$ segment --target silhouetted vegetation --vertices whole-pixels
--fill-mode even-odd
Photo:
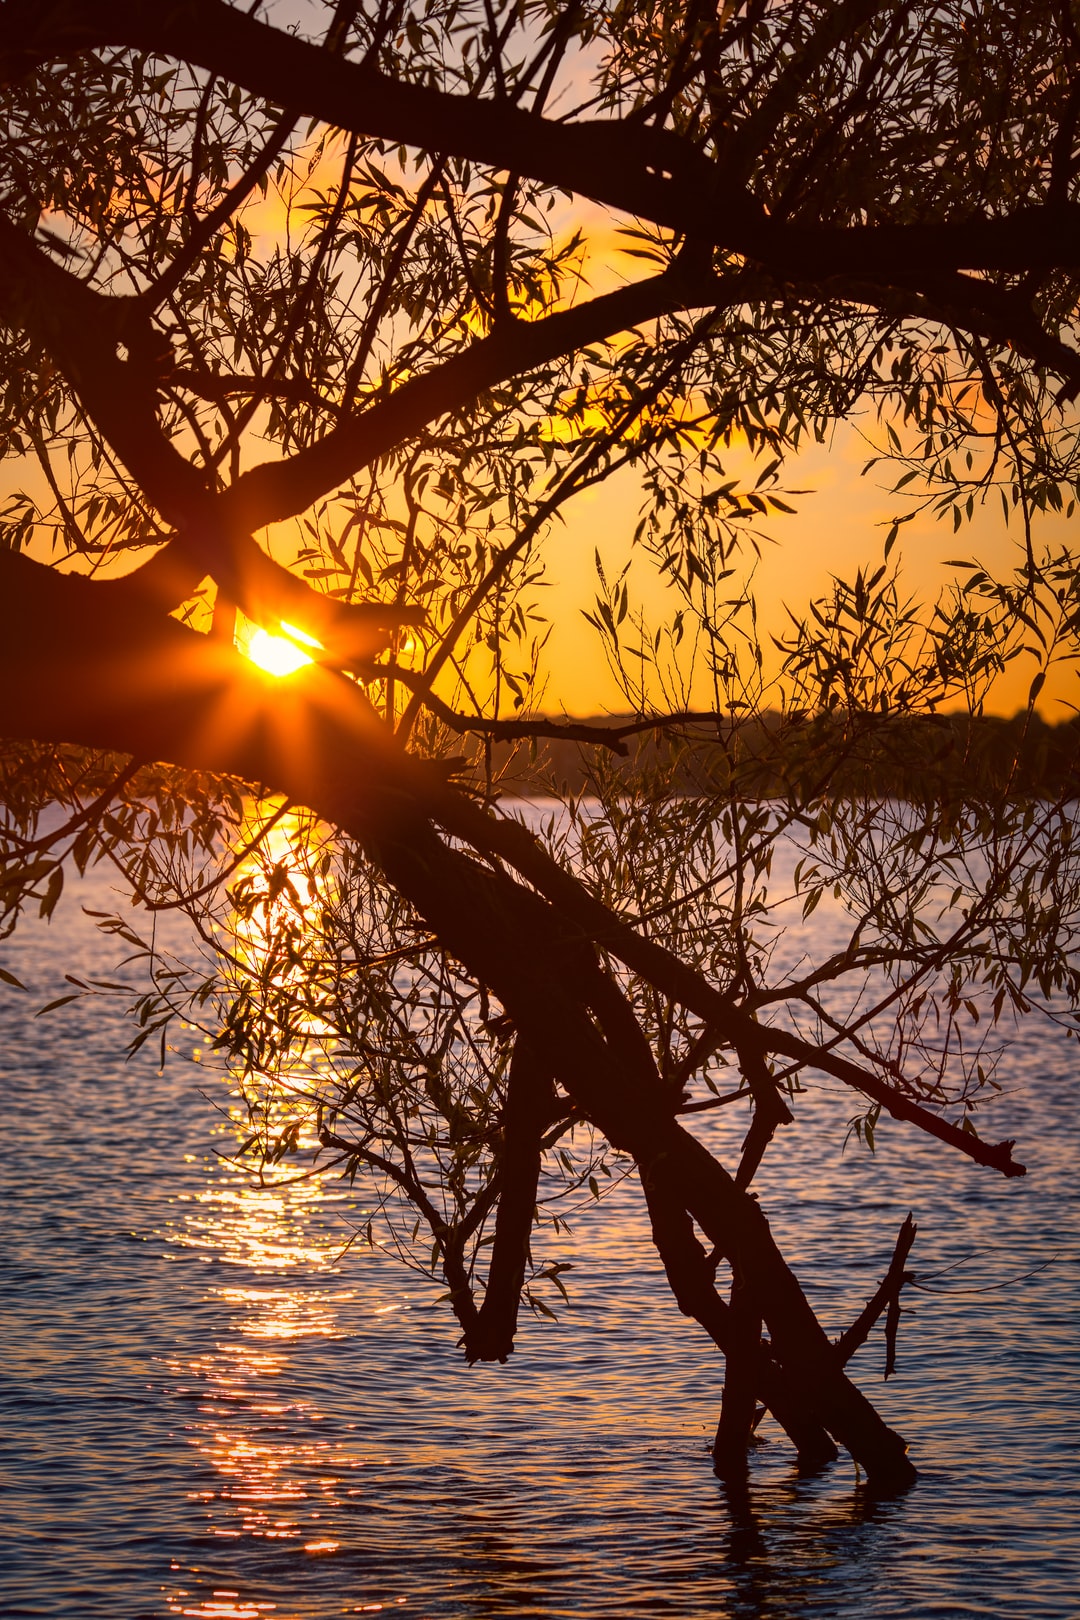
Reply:
[[[541,797],[547,788],[559,794],[587,794],[598,768],[631,784],[647,772],[657,792],[705,797],[731,793],[748,798],[800,798],[826,758],[833,762],[828,791],[836,798],[897,799],[928,806],[968,801],[992,803],[1002,799],[1075,800],[1080,794],[1080,723],[1075,718],[1052,725],[1036,713],[1021,712],[1011,718],[964,714],[901,716],[830,714],[806,716],[799,722],[775,712],[726,727],[713,721],[666,724],[637,732],[625,743],[626,755],[602,748],[603,767],[597,765],[597,745],[555,735],[527,744],[494,743],[491,753],[492,776],[502,794]],[[630,717],[598,716],[576,722],[581,727],[617,735],[623,726],[639,724]],[[472,769],[482,767],[474,752]]]

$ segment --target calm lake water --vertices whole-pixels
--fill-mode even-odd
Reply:
[[[1063,1617],[1080,1615],[1080,1135],[1075,1097],[1076,1053],[1033,1022],[1021,1032],[1004,1073],[1008,1092],[983,1115],[983,1134],[1016,1137],[1029,1177],[1009,1183],[884,1120],[875,1157],[843,1142],[853,1096],[828,1086],[809,1095],[756,1183],[779,1238],[831,1331],[840,1331],[874,1287],[909,1208],[921,1227],[912,1262],[926,1288],[906,1295],[898,1377],[883,1385],[880,1336],[858,1353],[853,1371],[911,1446],[923,1479],[903,1500],[868,1504],[847,1460],[814,1481],[797,1479],[785,1441],[774,1434],[755,1456],[748,1493],[733,1496],[711,1474],[707,1451],[719,1404],[721,1368],[710,1343],[670,1302],[631,1183],[581,1210],[559,1257],[573,1259],[571,1302],[557,1323],[527,1320],[508,1366],[465,1368],[438,1292],[377,1251],[341,1247],[364,1217],[364,1194],[326,1178],[262,1189],[219,1158],[234,1142],[221,1082],[178,1057],[159,1075],[154,1057],[121,1058],[128,1032],[118,1011],[79,1003],[37,1020],[33,1011],[64,988],[62,973],[107,974],[114,955],[78,908],[115,904],[101,875],[66,897],[51,927],[28,925],[0,956],[31,988],[26,996],[0,986],[3,1165],[0,1613],[6,1616],[311,1620],[396,1610],[409,1617],[761,1617]],[[728,1108],[698,1127],[729,1154],[745,1126]],[[835,926],[822,906],[813,927]]]

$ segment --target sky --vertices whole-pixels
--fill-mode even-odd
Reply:
[[[631,593],[651,621],[670,616],[674,605],[643,548],[632,548],[632,536],[639,517],[640,494],[634,473],[625,472],[576,496],[543,539],[548,584],[535,593],[536,607],[551,623],[541,669],[543,710],[577,716],[626,712],[627,703],[607,665],[598,635],[583,614],[592,607],[597,587],[594,558],[598,551],[609,577],[617,577],[628,560]],[[774,512],[763,526],[771,541],[754,567],[753,586],[766,639],[786,625],[786,607],[801,615],[812,598],[828,591],[832,575],[851,578],[858,567],[873,569],[881,560],[885,534],[901,503],[889,492],[890,468],[884,465],[861,477],[861,469],[872,452],[858,420],[840,427],[829,445],[811,447],[783,468],[782,486],[806,489],[792,516]],[[989,505],[955,536],[951,524],[919,518],[903,528],[892,559],[900,561],[904,588],[930,605],[956,572],[944,566],[950,557],[974,558],[1001,577],[1015,566],[1016,531],[1006,530],[999,506]],[[555,228],[581,226],[587,242],[589,291],[598,294],[641,272],[625,255],[617,233],[622,222],[609,211],[576,197],[559,205],[567,216]],[[990,693],[987,708],[1007,715],[1024,706],[1034,667],[1028,659],[1015,660]],[[265,247],[284,237],[286,211],[272,189],[265,200],[253,199],[245,213],[245,225]],[[1080,696],[1075,664],[1051,672],[1039,705],[1048,719],[1065,719]],[[333,179],[339,157],[333,143],[308,183],[314,187]],[[1039,538],[1066,543],[1071,525],[1062,518],[1043,519]],[[294,547],[288,526],[270,537],[273,551],[285,561]],[[15,481],[35,494],[40,480],[26,463],[19,464]],[[711,690],[700,680],[690,688],[694,706],[711,707]],[[732,452],[730,474],[738,475],[738,452]]]
[[[828,591],[833,575],[851,579],[859,567],[874,568],[881,562],[885,536],[900,503],[889,491],[887,467],[859,476],[870,452],[858,429],[845,426],[830,446],[814,446],[785,468],[784,484],[811,491],[797,500],[794,515],[774,513],[764,526],[772,542],[756,565],[753,581],[762,627],[776,632],[786,621],[785,605],[801,612],[811,599]],[[542,593],[541,608],[553,620],[546,661],[545,710],[576,715],[625,712],[626,705],[606,664],[597,634],[583,617],[597,593],[594,550],[599,550],[608,577],[617,576],[629,555],[641,497],[631,474],[577,496],[562,526],[553,526],[545,542],[551,586]],[[929,605],[959,572],[945,565],[950,559],[977,560],[1002,577],[1016,565],[1017,528],[1006,528],[999,506],[988,505],[955,535],[951,523],[919,518],[903,528],[891,561],[899,561],[903,587]],[[1029,658],[1014,661],[993,687],[986,706],[989,712],[1010,715],[1025,706],[1035,666]],[[1065,720],[1080,701],[1078,666],[1062,665],[1048,678],[1038,706],[1047,720]],[[640,547],[628,575],[648,613],[663,613],[670,598]],[[1046,517],[1035,533],[1048,543],[1066,543],[1077,526],[1063,517]]]

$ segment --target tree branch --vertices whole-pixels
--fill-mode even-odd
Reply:
[[[845,1364],[868,1337],[873,1327],[883,1312],[895,1310],[902,1287],[911,1278],[904,1268],[918,1230],[910,1211],[899,1231],[893,1255],[884,1278],[863,1310],[837,1342],[837,1354]],[[895,1369],[895,1329],[888,1343],[885,1376],[887,1379]]]
[[[689,277],[680,266],[532,322],[513,320],[454,355],[341,420],[317,442],[282,461],[261,464],[247,472],[220,499],[229,524],[245,532],[296,515],[438,417],[462,408],[498,383],[676,309],[694,306],[722,309],[745,299],[749,293],[748,279],[742,275]]]
[[[818,1468],[832,1462],[838,1454],[824,1427],[810,1419],[787,1387],[783,1373],[762,1345],[759,1331],[756,1345],[743,1344],[733,1312],[716,1290],[714,1272],[682,1203],[662,1180],[654,1175],[643,1178],[653,1242],[664,1266],[669,1285],[682,1314],[696,1320],[727,1358],[747,1360],[756,1391],[791,1438],[804,1468]]]
[[[672,1116],[668,1093],[643,1063],[621,1064],[590,1015],[582,993],[592,997],[606,976],[587,965],[591,947],[552,905],[505,875],[441,841],[430,822],[438,771],[405,755],[355,688],[313,665],[269,687],[231,651],[166,619],[117,644],[110,627],[69,617],[70,638],[61,653],[52,606],[82,606],[96,587],[27,563],[40,589],[36,603],[0,592],[0,730],[7,734],[82,741],[257,781],[310,807],[360,840],[383,873],[441,940],[499,999],[518,1029],[586,1115],[648,1174],[664,1176],[711,1241],[741,1269],[792,1386],[824,1426],[870,1469],[881,1488],[905,1488],[916,1478],[904,1446],[847,1378],[797,1281],[783,1261],[760,1208]],[[604,1019],[615,1037],[617,1017],[607,1005]],[[447,1270],[457,1257],[443,1244]],[[467,1311],[471,1302],[463,1295],[454,1308]]]
[[[940,271],[1047,270],[1080,264],[1080,205],[1054,202],[1023,205],[1008,216],[971,216],[924,223],[809,227],[772,219],[737,176],[747,169],[738,142],[743,141],[756,156],[770,138],[777,111],[768,97],[713,162],[687,139],[630,118],[559,123],[505,101],[454,94],[389,78],[367,63],[349,62],[218,0],[191,0],[165,8],[153,0],[85,0],[76,10],[61,0],[8,0],[0,31],[0,73],[12,77],[56,55],[113,45],[168,54],[352,133],[468,159],[533,178],[741,254],[793,284],[835,275],[872,277],[888,285],[894,276],[918,274],[931,264]],[[820,33],[812,49],[823,48],[838,22],[857,27],[880,8],[880,0],[850,0]],[[795,89],[790,73],[773,88],[782,108]]]
[[[1012,1157],[1013,1141],[991,1144],[934,1114],[877,1075],[778,1026],[757,1024],[736,1002],[684,962],[622,921],[549,857],[526,827],[514,819],[493,817],[461,798],[443,796],[432,810],[445,829],[506,860],[603,949],[721,1032],[726,1043],[736,1048],[741,1041],[766,1053],[777,1053],[834,1076],[882,1105],[892,1116],[914,1124],[973,1159],[1010,1177],[1027,1173]]]

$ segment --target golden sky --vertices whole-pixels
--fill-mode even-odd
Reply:
[[[652,622],[669,617],[678,603],[661,582],[643,547],[633,551],[631,540],[641,511],[636,475],[626,472],[573,498],[542,542],[548,586],[533,593],[536,606],[552,623],[542,668],[544,711],[577,715],[626,712],[627,704],[607,666],[597,633],[583,618],[598,589],[593,554],[599,550],[609,577],[617,577],[631,553],[630,592]],[[888,490],[890,468],[884,464],[862,477],[861,469],[873,451],[859,418],[837,430],[830,446],[813,446],[782,470],[782,487],[807,489],[792,516],[774,512],[762,526],[771,541],[757,564],[753,582],[764,639],[786,625],[785,604],[801,615],[812,598],[828,591],[832,575],[852,578],[857,568],[877,567],[889,524],[905,504]],[[1015,566],[1019,529],[1007,530],[998,505],[988,505],[954,536],[951,523],[920,519],[903,527],[892,559],[901,561],[905,589],[930,604],[952,577],[947,558],[976,558],[1001,578]],[[560,203],[555,229],[583,229],[587,292],[597,294],[642,274],[640,262],[627,256],[619,218],[579,198]],[[283,241],[290,227],[286,199],[272,188],[265,199],[254,198],[244,211],[244,222],[263,250]],[[340,143],[332,137],[322,152],[313,142],[308,165],[299,160],[294,206],[313,188],[332,183],[340,160]],[[1024,706],[1035,665],[1018,658],[994,687],[987,707],[1009,715]],[[1048,719],[1067,718],[1069,701],[1080,701],[1075,665],[1061,665],[1048,679],[1039,706]],[[37,466],[22,461],[8,463],[9,489],[20,487],[50,505]],[[297,530],[292,524],[279,526],[271,536],[271,549],[284,562],[294,556]],[[1063,518],[1043,518],[1038,538],[1050,543],[1067,541],[1071,525]],[[755,478],[747,452],[731,451],[729,475]],[[690,689],[695,706],[711,708],[711,691],[700,678]],[[267,447],[254,445],[257,460]]]
[[[851,579],[860,566],[871,571],[880,563],[886,532],[905,502],[890,493],[888,465],[859,476],[878,438],[867,419],[840,428],[829,446],[813,446],[781,471],[784,487],[809,489],[792,516],[774,513],[763,527],[774,543],[766,547],[753,575],[761,626],[767,635],[786,625],[785,604],[801,614],[811,599],[828,591],[833,574]],[[627,705],[606,663],[598,635],[583,617],[597,593],[594,552],[599,549],[609,578],[617,576],[632,552],[631,539],[640,514],[639,488],[632,472],[576,496],[543,540],[548,585],[535,593],[536,606],[552,623],[542,668],[544,710],[579,715],[625,712]],[[954,574],[944,564],[951,558],[976,558],[1000,578],[1015,566],[1018,529],[1006,529],[999,506],[989,504],[954,536],[951,523],[921,519],[904,526],[892,559],[901,561],[905,589],[931,605]],[[583,295],[596,295],[642,275],[641,261],[627,254],[623,228],[635,223],[581,197],[561,199],[550,219],[557,236],[582,231]],[[334,187],[343,150],[342,140],[331,134],[324,147],[311,140],[308,164],[298,161],[293,207],[311,190]],[[289,231],[289,206],[273,187],[264,199],[253,198],[244,211],[245,225],[262,248],[284,241]],[[642,548],[637,548],[628,578],[646,617],[658,622],[677,606]],[[987,707],[1009,715],[1025,705],[1035,665],[1024,657],[1012,663],[993,689]],[[1046,681],[1039,707],[1049,720],[1068,717],[1068,701],[1080,701],[1075,666],[1059,666]],[[1069,528],[1064,519],[1042,519],[1041,539],[1065,543]],[[284,561],[292,554],[292,526],[284,525],[273,536],[273,550]],[[730,472],[755,478],[749,456],[732,452]],[[710,687],[700,678],[691,688],[696,705],[711,708]]]
[[[786,624],[785,604],[801,613],[811,599],[828,591],[833,575],[851,579],[859,567],[872,569],[880,564],[887,528],[904,503],[889,492],[885,466],[859,476],[871,452],[857,428],[844,427],[830,447],[814,446],[785,468],[783,483],[812,492],[791,502],[797,509],[793,516],[774,512],[763,526],[773,543],[764,550],[753,577],[761,624],[766,633]],[[631,538],[639,516],[640,495],[633,475],[622,474],[604,486],[583,492],[566,510],[566,522],[553,526],[545,543],[551,586],[537,598],[554,625],[547,651],[545,710],[579,715],[625,711],[625,703],[605,662],[598,636],[582,615],[596,595],[594,548],[599,549],[608,577],[617,576],[631,551]],[[954,535],[951,523],[918,518],[902,528],[891,561],[899,561],[905,590],[930,605],[958,572],[945,566],[949,559],[977,560],[1001,578],[1018,564],[1019,525],[1006,528],[999,506],[988,504]],[[1048,720],[1065,720],[1080,701],[1078,666],[1062,664],[1049,676],[1038,706]],[[993,713],[1012,714],[1025,706],[1035,665],[1021,657],[997,680],[986,707]],[[671,612],[671,597],[640,547],[629,576],[649,617]],[[1041,518],[1036,534],[1047,543],[1064,543],[1075,534],[1075,524],[1058,515]],[[700,701],[708,707],[708,693],[699,687]]]

